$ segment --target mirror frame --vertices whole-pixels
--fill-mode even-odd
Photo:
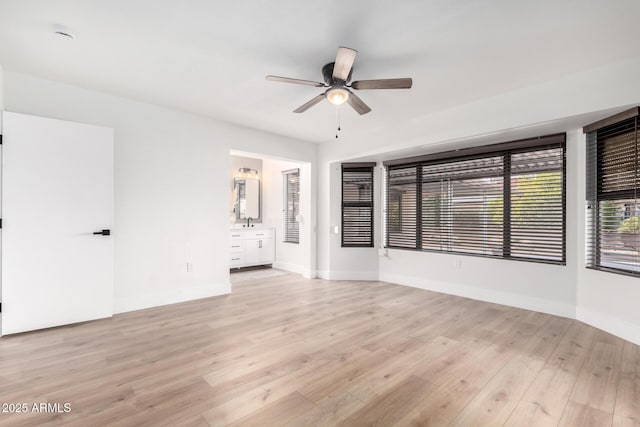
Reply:
[[[244,183],[248,180],[253,180],[257,181],[258,185],[258,217],[251,217],[251,220],[254,221],[261,220],[262,209],[261,208],[261,183],[260,179],[256,178],[251,178],[239,177],[234,179],[234,191],[236,194],[236,199],[234,203],[234,207],[236,223],[241,223],[247,220],[246,216],[245,218],[241,217],[240,208],[240,192],[239,185],[241,182]],[[245,191],[245,199],[246,197],[246,189]]]

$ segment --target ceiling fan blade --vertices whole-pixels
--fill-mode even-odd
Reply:
[[[348,97],[347,102],[353,109],[361,115],[367,114],[367,113],[371,111],[371,108],[366,104],[357,96],[353,93],[351,92]]]
[[[412,78],[398,78],[396,79],[386,79],[366,80],[356,81],[351,84],[351,87],[356,90],[383,89],[408,89],[412,87]]]
[[[305,85],[317,87],[323,87],[327,86],[323,83],[312,81],[297,79],[277,76],[267,75],[266,80],[278,82],[290,83],[295,84]]]
[[[325,95],[324,93],[315,97],[292,112],[296,113],[300,113],[304,112],[313,106],[325,99]]]
[[[357,54],[358,53],[356,50],[345,47],[339,47],[338,49],[336,58],[333,70],[333,78],[339,80],[346,82],[348,78],[350,73]]]

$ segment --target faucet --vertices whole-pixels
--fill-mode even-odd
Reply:
[[[251,217],[247,217],[247,223],[246,227],[249,228],[250,226],[250,220],[252,219]]]

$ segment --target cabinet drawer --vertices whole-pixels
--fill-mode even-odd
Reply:
[[[245,251],[246,243],[244,239],[232,239],[230,247],[231,251],[231,253],[239,252],[243,252]]]
[[[252,230],[247,232],[246,237],[248,239],[264,239],[273,238],[273,230],[271,229],[262,229],[260,230]]]
[[[244,253],[232,253],[230,256],[230,266],[232,267],[241,265],[245,263],[245,258]]]
[[[240,229],[231,231],[231,240],[234,241],[240,239],[257,239],[274,238],[274,230],[271,228],[267,228],[265,229]]]

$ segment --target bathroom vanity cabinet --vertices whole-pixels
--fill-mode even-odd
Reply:
[[[266,228],[250,229],[233,229],[230,231],[231,237],[230,268],[236,268],[260,265],[272,264],[274,261],[274,228]]]

